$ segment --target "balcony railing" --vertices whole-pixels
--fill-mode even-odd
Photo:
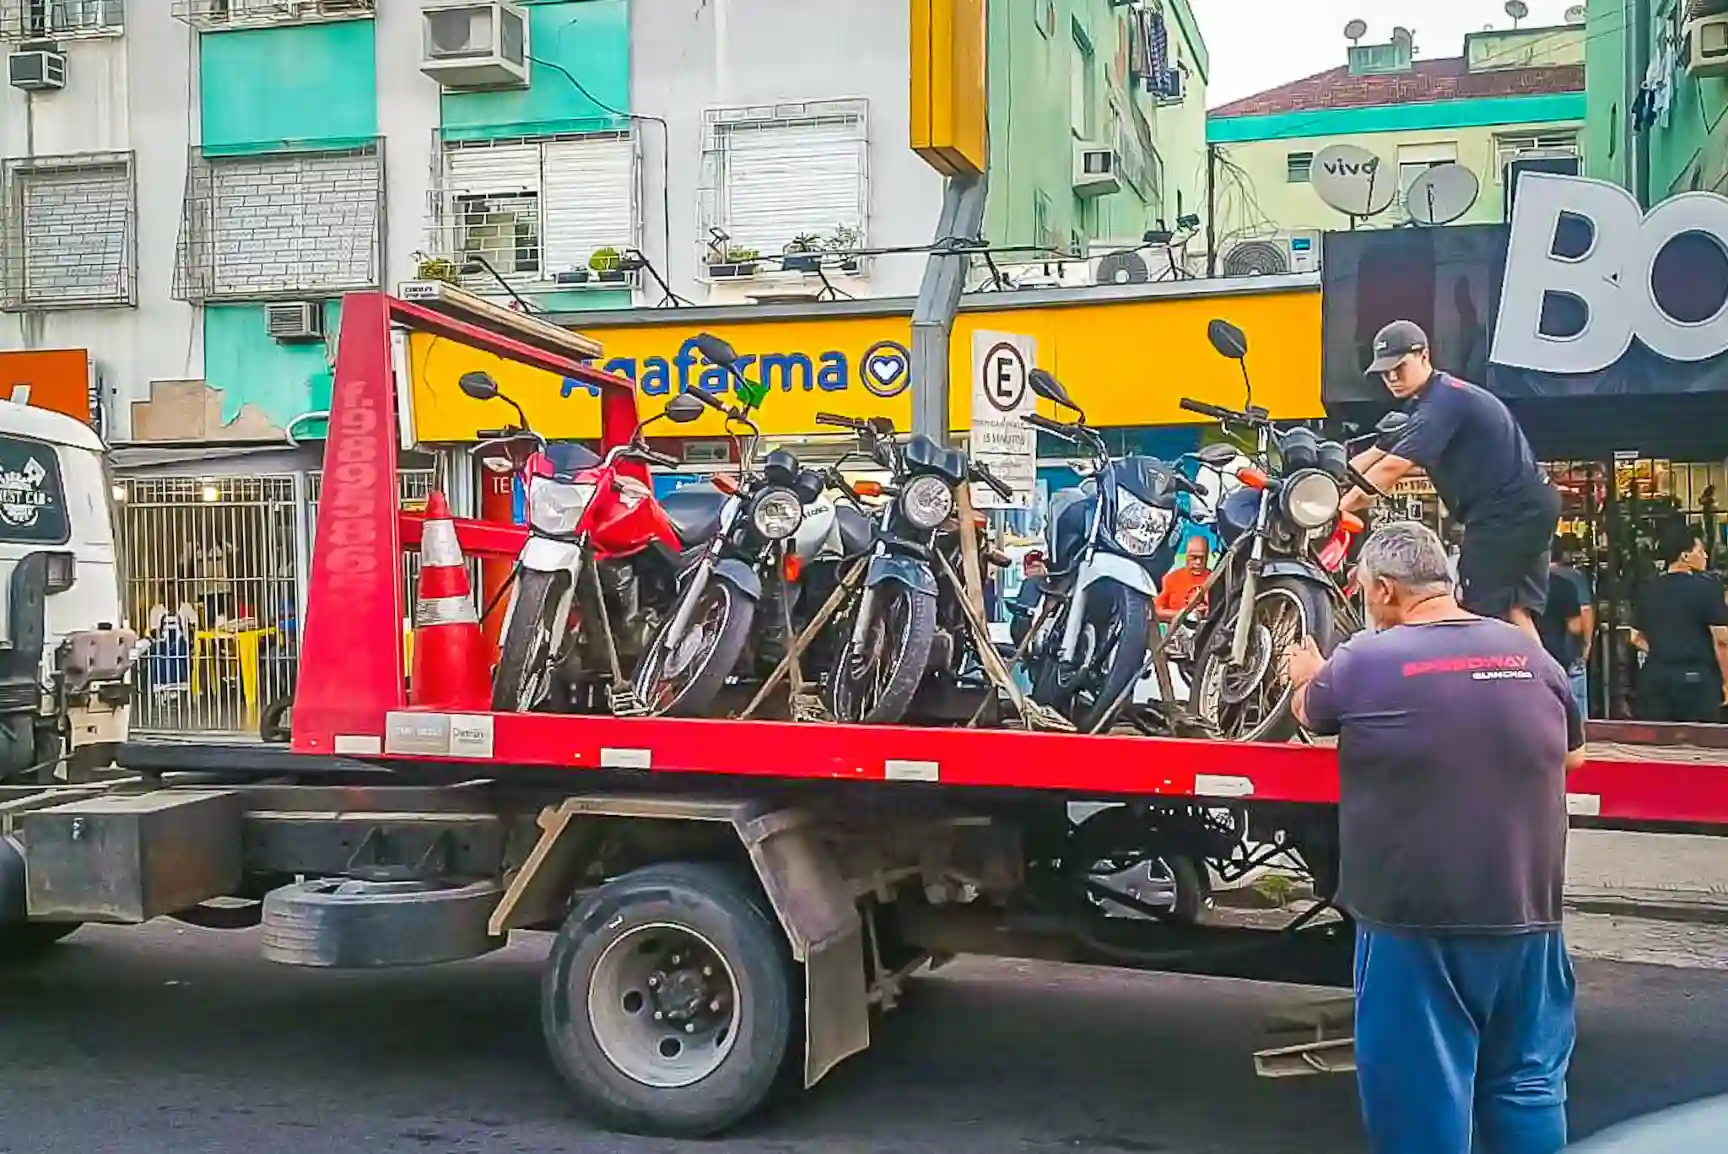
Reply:
[[[124,30],[125,0],[0,0],[0,42],[14,43],[33,40],[67,40],[120,35]]]
[[[174,17],[202,31],[213,31],[342,20],[374,18],[376,14],[377,0],[173,0],[171,10]]]

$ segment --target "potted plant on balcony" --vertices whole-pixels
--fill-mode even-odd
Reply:
[[[561,285],[578,285],[587,284],[591,278],[591,269],[584,267],[572,267],[554,274],[554,283]]]
[[[589,265],[596,275],[600,283],[607,284],[623,283],[627,276],[620,266],[621,254],[617,248],[608,245],[595,251],[590,258]]]
[[[822,262],[822,238],[815,234],[805,233],[797,236],[785,246],[782,267],[789,272],[814,273],[818,271]]]
[[[459,286],[461,281],[459,270],[453,261],[442,257],[430,257],[423,254],[417,254],[416,279],[424,281],[439,281]]]
[[[827,248],[838,256],[838,264],[845,273],[857,273],[861,266],[861,259],[855,252],[863,243],[862,230],[842,224],[837,226],[827,242]]]
[[[711,252],[709,256],[709,274],[717,279],[750,277],[756,274],[760,257],[760,250],[728,244],[723,251]]]

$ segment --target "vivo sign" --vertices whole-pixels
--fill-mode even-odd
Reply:
[[[1645,215],[1632,195],[1614,184],[1570,176],[1526,172],[1518,185],[1491,359],[1498,365],[1558,374],[1590,374],[1615,366],[1636,341],[1673,362],[1702,362],[1728,352],[1728,197],[1694,191],[1669,198]]]

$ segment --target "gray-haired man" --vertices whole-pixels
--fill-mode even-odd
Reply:
[[[1510,624],[1468,613],[1456,602],[1443,545],[1420,523],[1395,523],[1380,528],[1364,545],[1357,574],[1378,632],[1356,635],[1324,660],[1310,640],[1287,654],[1297,716],[1312,732],[1339,736],[1341,873],[1338,901],[1357,922],[1356,1051],[1364,1119],[1376,1154],[1463,1154],[1473,1146],[1499,1154],[1552,1154],[1566,1146],[1565,1078],[1574,1040],[1574,981],[1561,932],[1567,825],[1565,773],[1583,760],[1582,722],[1565,673],[1536,640]]]

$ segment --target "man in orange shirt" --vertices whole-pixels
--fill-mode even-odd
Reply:
[[[1186,545],[1185,566],[1166,575],[1155,603],[1155,609],[1160,620],[1166,622],[1170,621],[1195,598],[1210,576],[1208,544],[1203,537],[1196,536],[1189,539]]]

